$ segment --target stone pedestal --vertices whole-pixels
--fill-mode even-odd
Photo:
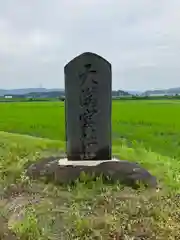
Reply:
[[[43,177],[48,182],[53,182],[57,184],[69,184],[74,182],[80,177],[83,172],[94,178],[100,177],[102,176],[105,181],[115,182],[119,182],[125,185],[133,187],[137,187],[140,182],[146,186],[150,187],[155,188],[157,187],[157,183],[156,178],[149,173],[146,169],[142,168],[139,164],[131,162],[125,160],[121,160],[114,158],[112,160],[92,161],[68,161],[67,158],[54,158],[48,157],[50,158],[45,158],[40,160],[39,162],[35,163],[28,167],[27,173],[31,178],[36,179]]]

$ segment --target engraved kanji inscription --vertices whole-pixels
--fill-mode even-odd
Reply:
[[[89,160],[94,158],[96,154],[98,143],[96,133],[96,122],[94,117],[98,112],[98,103],[97,96],[98,86],[98,82],[96,79],[96,70],[92,70],[92,68],[91,64],[84,65],[85,69],[84,74],[80,74],[81,81],[80,82],[81,87],[80,96],[80,102],[81,110],[80,117],[81,133],[82,153],[81,157],[84,159],[88,159]]]

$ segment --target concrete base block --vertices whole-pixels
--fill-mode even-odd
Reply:
[[[71,166],[69,165],[76,166],[96,166],[102,163],[106,162],[119,161],[119,159],[115,158],[110,159],[112,160],[91,160],[93,161],[87,160],[72,161],[68,161],[68,159],[67,158],[63,158],[59,160],[59,165],[62,166]]]

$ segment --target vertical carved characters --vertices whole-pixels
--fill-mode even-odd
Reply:
[[[98,150],[98,144],[96,126],[96,121],[95,117],[98,112],[98,97],[97,99],[98,93],[97,94],[98,88],[98,82],[96,78],[96,70],[93,69],[91,64],[87,64],[85,65],[84,66],[84,71],[83,73],[79,75],[80,79],[80,98],[79,98],[81,110],[79,118],[80,122],[81,130],[81,144],[82,152],[81,159],[90,160],[94,158],[95,158],[97,150]]]
[[[89,52],[85,52],[74,58],[64,67],[65,81],[65,109],[66,131],[66,140],[67,158],[72,161],[81,160],[96,160],[98,161],[111,159],[111,105],[112,103],[111,88],[112,81],[111,64],[106,60],[97,54]]]

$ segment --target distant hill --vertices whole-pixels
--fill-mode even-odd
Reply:
[[[163,89],[153,90],[149,90],[144,92],[143,95],[147,95],[160,94],[168,95],[173,94],[173,95],[176,94],[180,94],[180,87],[175,88]]]
[[[18,89],[6,90],[0,89],[0,96],[8,95],[17,96],[24,96],[31,97],[29,96],[38,97],[56,97],[60,96],[65,95],[64,89],[60,89],[56,88],[55,89],[37,88],[26,88],[24,89]],[[131,95],[128,92],[121,90],[113,90],[112,93],[113,96],[124,96]]]
[[[126,96],[131,95],[127,92],[122,90],[113,90],[112,92],[112,96]]]
[[[14,95],[19,96],[23,95],[29,96],[34,95],[32,96],[46,97],[50,97],[54,96],[55,97],[64,95],[64,89],[56,88],[49,89],[43,88],[24,88],[20,89],[12,89],[8,90],[4,89],[0,89],[0,96],[9,95]],[[144,92],[138,91],[132,91],[114,90],[112,91],[112,95],[116,97],[117,96],[139,95],[164,94],[164,95],[175,94],[180,94],[180,87],[176,87],[178,88],[161,89],[155,90],[148,90]]]
[[[44,93],[60,91],[64,91],[63,89],[59,89],[57,88],[53,89],[39,88],[24,88],[20,89],[12,89],[8,90],[0,89],[0,96],[9,95],[25,95],[31,93]]]
[[[140,91],[135,91],[127,90],[128,93],[132,95],[140,95],[144,92]]]
[[[31,98],[57,98],[65,95],[65,94],[64,90],[56,90],[54,91],[38,92],[31,92],[27,94],[23,95],[23,96]]]

